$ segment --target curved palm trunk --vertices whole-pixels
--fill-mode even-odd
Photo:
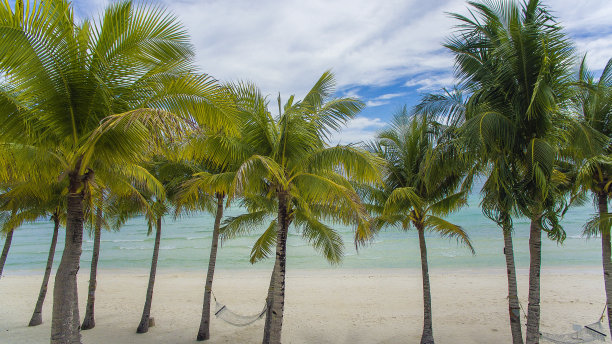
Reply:
[[[150,323],[150,313],[152,301],[154,284],[155,280],[161,235],[161,216],[157,218],[156,229],[156,234],[149,279],[145,303],[140,323],[137,329],[137,333],[144,333],[148,332],[149,327]]]
[[[504,244],[504,252],[507,270],[508,290],[508,298],[510,322],[513,344],[523,344],[522,330],[520,316],[520,307],[517,288],[516,272],[514,258],[511,228],[503,228]]]
[[[541,261],[541,228],[540,224],[541,214],[531,220],[529,244],[530,250],[529,290],[528,301],[527,327],[526,334],[526,343],[531,344],[535,344],[539,343],[540,301],[540,283]]]
[[[38,298],[34,311],[28,326],[36,326],[42,324],[42,309],[46,295],[48,287],[48,282],[50,278],[58,236],[59,228],[59,220],[58,215],[56,212],[53,216],[54,224],[54,230],[45,271]]]
[[[102,210],[100,206],[97,209],[95,226],[94,231],[94,242],[91,265],[88,292],[88,298],[86,308],[86,312],[81,328],[83,330],[93,329],[95,326],[94,307],[95,303],[95,294],[97,283],[97,269],[99,256],[101,236],[102,216]]]
[[[197,336],[198,341],[208,340],[210,337],[210,315],[211,297],[212,287],[218,247],[219,231],[221,219],[223,215],[223,210],[224,196],[217,194],[217,208],[214,225],[209,262],[207,275],[206,279],[202,315],[199,330]]]
[[[264,328],[264,332],[263,343],[269,342],[270,334],[270,328],[272,316],[271,317],[271,312],[274,295],[274,285],[275,275],[278,273],[276,263],[272,272],[266,302],[267,309]]]
[[[289,220],[287,209],[289,198],[286,192],[283,191],[278,193],[278,216],[279,230],[277,234],[276,259],[274,268],[272,301],[270,310],[267,314],[270,319],[270,326],[269,337],[264,339],[263,344],[277,344],[281,343],[281,337],[284,307],[285,285],[286,261],[286,244],[288,232]]]
[[[55,277],[53,297],[53,306],[51,336],[51,344],[72,344],[81,342],[79,314],[78,305],[77,276],[82,249],[83,227],[83,205],[84,193],[80,189],[82,185],[81,176],[74,172],[70,176],[69,193],[67,197],[67,214],[66,237],[64,251]]]
[[[417,228],[419,240],[421,258],[422,276],[424,311],[424,320],[422,336],[420,343],[423,344],[434,344],[432,316],[431,295],[428,267],[426,244],[424,234],[424,229],[421,223]]]
[[[11,244],[13,235],[13,231],[11,231],[7,233],[2,253],[0,256],[0,277],[1,279],[2,275],[3,270],[8,254]]]
[[[600,229],[602,245],[602,259],[606,297],[607,312],[609,328],[612,334],[612,278],[611,241],[610,228],[606,228],[607,222],[602,222],[600,225]],[[598,206],[599,216],[601,220],[608,213],[607,201],[607,196],[604,192],[597,195],[598,199]]]

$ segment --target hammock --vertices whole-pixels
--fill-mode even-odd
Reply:
[[[598,322],[583,326],[574,324],[573,326],[574,332],[562,334],[553,334],[544,332],[540,332],[540,338],[548,342],[558,344],[578,344],[596,342],[605,342],[607,336],[606,334],[607,330],[602,324],[607,306],[604,307]],[[526,320],[527,320],[527,315],[524,310],[521,303],[519,301],[519,306]]]
[[[249,325],[262,318],[266,313],[268,307],[266,305],[261,312],[253,315],[241,315],[236,313],[232,311],[225,305],[217,301],[217,300],[213,293],[216,305],[215,314],[216,317],[232,325],[241,327]]]
[[[563,334],[553,334],[540,332],[540,338],[552,343],[561,344],[576,344],[596,342],[605,342],[606,338],[605,329],[601,322],[597,322],[586,326],[576,325],[573,326],[574,332]]]

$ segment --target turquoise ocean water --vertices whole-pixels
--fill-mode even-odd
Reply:
[[[417,234],[413,231],[386,230],[379,235],[371,245],[356,250],[352,241],[352,228],[335,226],[345,240],[345,258],[339,266],[331,266],[291,227],[288,242],[288,269],[351,268],[420,268]],[[478,194],[470,196],[468,206],[446,218],[451,221],[464,227],[470,236],[476,251],[474,257],[465,247],[457,245],[456,240],[442,239],[431,233],[427,239],[430,266],[451,269],[504,268],[503,243],[501,231],[495,224],[482,215],[479,205]],[[207,265],[214,217],[205,213],[195,215],[174,220],[169,216],[164,220],[160,253],[158,265],[160,269],[185,270],[203,270]],[[562,222],[568,236],[563,245],[550,241],[543,234],[543,267],[573,266],[597,268],[601,263],[599,238],[582,238],[582,226],[595,213],[591,203],[569,209]],[[135,218],[127,223],[119,232],[103,232],[99,264],[101,268],[116,269],[149,269],[154,237],[147,235],[147,226],[143,218]],[[5,268],[4,274],[42,272],[46,262],[53,225],[51,221],[40,221],[23,226],[15,232],[12,245]],[[272,265],[271,259],[253,265],[249,264],[249,254],[252,246],[262,229],[256,229],[253,234],[225,242],[219,251],[217,266],[222,269],[269,269]],[[515,219],[514,245],[518,269],[528,267],[528,237],[529,223],[527,219]],[[81,267],[87,269],[90,263],[93,242],[86,232]],[[63,246],[64,232],[62,228],[56,253],[55,266],[59,261]],[[237,215],[243,212],[242,208],[234,207],[226,210],[226,215]]]

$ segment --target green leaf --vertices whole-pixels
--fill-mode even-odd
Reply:
[[[454,238],[459,242],[461,242],[468,247],[473,254],[475,254],[475,251],[467,234],[462,227],[456,225],[436,216],[430,215],[425,219],[425,224],[428,229],[439,234],[443,237]]]
[[[268,227],[264,232],[257,240],[253,246],[250,256],[250,262],[253,264],[259,261],[269,257],[274,251],[276,245],[277,231],[277,224],[276,220],[273,220]]]

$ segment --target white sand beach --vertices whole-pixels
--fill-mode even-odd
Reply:
[[[421,334],[422,316],[421,278],[419,270],[340,270],[288,271],[283,338],[283,343],[418,343]],[[203,293],[204,273],[161,271],[157,278],[152,310],[157,325],[146,334],[135,334],[142,310],[148,276],[145,271],[132,273],[103,270],[99,275],[96,302],[96,328],[83,332],[83,343],[194,343],[199,323]],[[499,270],[481,270],[452,272],[433,269],[431,276],[433,304],[434,334],[438,343],[509,343],[511,338],[508,324],[505,273]],[[596,268],[582,269],[574,267],[567,269],[544,270],[542,276],[542,308],[541,331],[557,333],[569,332],[573,323],[591,323],[597,320],[604,304],[603,280]],[[50,289],[44,309],[43,325],[33,328],[26,327],[35,303],[41,278],[37,275],[9,275],[0,279],[0,344],[49,343],[52,291]],[[261,310],[269,281],[269,273],[265,271],[238,271],[220,270],[215,278],[214,291],[218,299],[232,309],[245,314],[253,314]],[[213,317],[211,328],[212,332],[210,343],[257,343],[261,341],[263,320],[245,327],[235,327]],[[527,288],[527,272],[523,270],[519,272],[519,291],[522,303],[526,308]],[[82,311],[86,301],[87,271],[80,271],[79,288]]]

